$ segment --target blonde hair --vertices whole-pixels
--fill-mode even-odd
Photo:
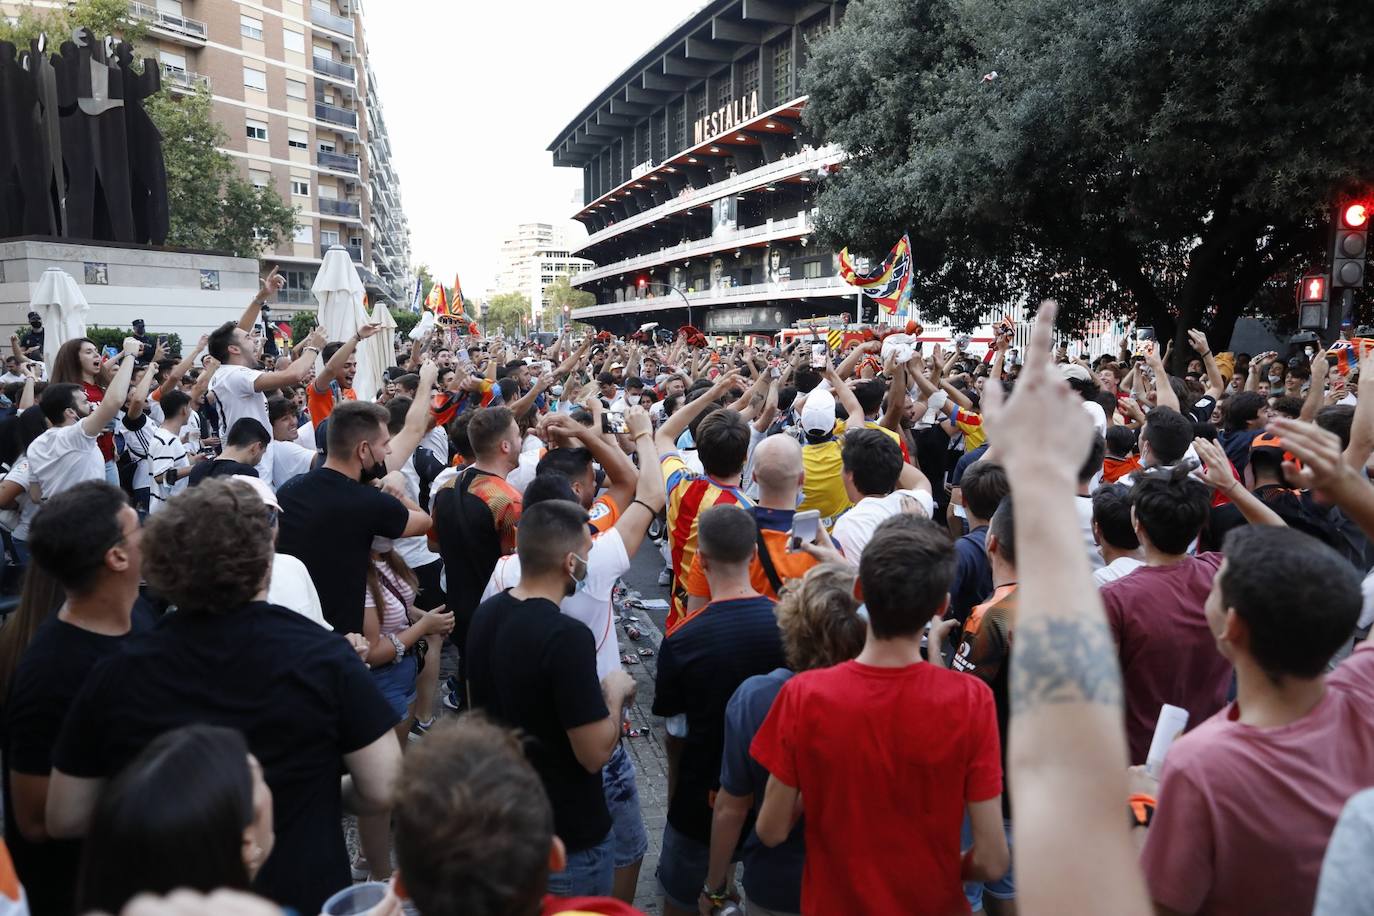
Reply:
[[[853,594],[857,574],[855,568],[847,563],[829,562],[812,567],[801,580],[794,580],[785,587],[776,608],[776,614],[782,637],[784,652],[789,668],[795,672],[832,666],[855,657],[862,650],[866,637],[866,626],[856,613],[859,603]]]

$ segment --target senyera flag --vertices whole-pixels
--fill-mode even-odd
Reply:
[[[888,313],[896,313],[909,293],[912,268],[909,234],[904,234],[877,271],[867,274],[860,274],[852,264],[847,247],[839,253],[839,276],[848,284],[858,288]]]
[[[1362,352],[1368,357],[1370,351],[1374,349],[1374,339],[1357,337],[1346,340],[1338,340],[1327,352],[1328,360],[1336,372],[1341,375],[1347,375],[1358,366]]]
[[[461,319],[466,315],[466,307],[465,299],[462,293],[459,278],[455,271],[455,280],[453,290],[453,295],[452,310],[455,317]]]

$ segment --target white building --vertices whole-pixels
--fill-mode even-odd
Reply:
[[[593,261],[572,256],[571,252],[584,243],[587,231],[580,224],[570,221],[566,224],[536,223],[519,224],[501,244],[495,284],[488,292],[487,299],[502,293],[520,292],[530,300],[533,320],[537,326],[546,304],[545,291],[559,276],[574,276],[593,267]]]

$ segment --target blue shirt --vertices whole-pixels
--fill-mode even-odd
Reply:
[[[961,623],[966,620],[973,607],[987,599],[993,592],[991,564],[986,552],[986,537],[989,528],[985,525],[974,529],[955,542],[956,570],[950,593],[950,616],[956,617]]]

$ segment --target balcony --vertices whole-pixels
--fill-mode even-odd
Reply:
[[[352,218],[356,219],[360,217],[360,206],[357,202],[322,198],[318,201],[318,212],[324,215]]]
[[[316,8],[312,5],[310,9],[311,24],[346,35],[351,39],[354,35],[354,25],[353,21]]]
[[[208,76],[203,75],[165,64],[162,64],[162,80],[172,92],[194,92],[202,88],[208,91],[210,87],[210,81]]]
[[[357,112],[335,106],[324,102],[316,101],[315,106],[315,119],[329,123],[340,125],[356,130],[357,126]]]
[[[360,165],[358,156],[319,151],[316,156],[316,164],[320,167],[355,175],[359,173]]]
[[[647,312],[684,307],[684,297],[693,308],[735,305],[762,300],[799,299],[832,296],[851,297],[858,291],[836,276],[798,279],[785,283],[760,283],[691,292],[684,291],[682,296],[666,291],[654,296],[600,304],[574,310],[571,317],[585,319],[617,314]]]
[[[356,85],[356,72],[353,66],[335,61],[329,58],[313,56],[313,69],[315,73],[335,78]]]
[[[362,263],[363,259],[363,253],[361,247],[351,246],[346,246],[341,244],[336,245],[330,244],[322,244],[320,249],[322,259],[332,247],[340,247],[345,249],[348,253],[352,261]]]
[[[318,301],[309,289],[290,289],[284,288],[278,291],[276,300],[278,304],[318,306]]]
[[[688,210],[710,201],[759,187],[800,172],[809,173],[822,163],[838,162],[845,156],[837,145],[828,145],[787,157],[700,189],[688,189],[664,203],[618,221],[590,234],[575,253],[634,229],[646,226],[667,216]],[[648,176],[635,180],[642,185]]]
[[[811,232],[814,226],[809,214],[802,213],[790,219],[768,221],[762,224],[683,243],[643,255],[604,265],[577,275],[571,282],[576,286],[646,267],[651,267],[698,255],[737,248],[742,244],[805,235]]]
[[[208,29],[205,22],[161,11],[155,6],[139,2],[128,3],[129,15],[136,19],[149,23],[153,31],[179,42],[197,47],[204,47],[208,36]]]

